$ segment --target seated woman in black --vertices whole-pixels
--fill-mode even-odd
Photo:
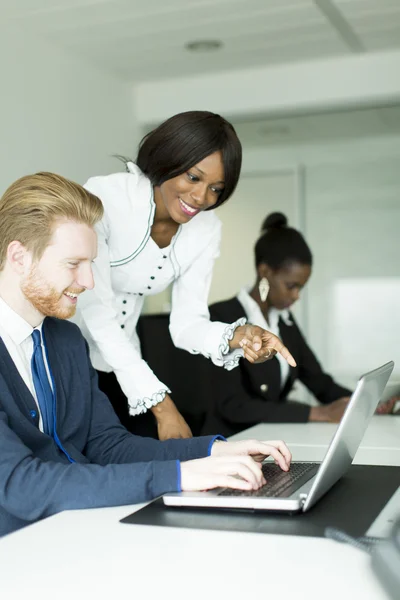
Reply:
[[[249,322],[269,330],[281,338],[296,360],[297,365],[294,369],[278,356],[262,364],[255,364],[242,360],[237,368],[231,371],[213,368],[213,396],[203,429],[204,433],[215,431],[228,436],[261,422],[296,422],[319,421],[338,422],[346,407],[351,391],[335,382],[330,375],[325,373],[303,336],[289,308],[298,300],[301,291],[311,275],[312,254],[301,233],[287,225],[287,218],[282,213],[272,213],[265,220],[262,234],[255,246],[255,260],[258,278],[251,289],[242,289],[237,297],[210,306],[211,319],[230,323],[245,315]],[[321,405],[311,407],[306,404],[286,399],[297,378],[312,392]]]

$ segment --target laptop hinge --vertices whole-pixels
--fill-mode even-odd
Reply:
[[[305,504],[308,496],[308,495],[303,493],[301,494],[300,495],[300,503],[303,508]]]

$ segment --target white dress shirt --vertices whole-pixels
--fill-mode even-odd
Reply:
[[[8,352],[24,382],[33,396],[38,407],[39,421],[39,428],[43,432],[43,422],[32,377],[31,363],[33,352],[33,341],[32,334],[34,329],[21,317],[0,297],[0,335],[5,345]],[[47,373],[51,387],[52,383],[49,371],[46,354],[43,344],[43,337],[41,334],[43,356]],[[42,323],[36,328],[42,333]]]
[[[286,325],[292,325],[289,310],[279,310],[275,308],[271,308],[268,313],[268,323],[266,320],[262,312],[260,307],[254,299],[248,293],[249,287],[245,288],[242,288],[237,296],[238,301],[241,303],[247,317],[248,322],[258,326],[269,331],[280,338],[279,323],[280,318],[284,321]],[[279,361],[281,373],[281,388],[282,390],[289,376],[289,365],[285,359],[280,354],[276,354],[276,357]]]
[[[201,212],[189,222],[179,227],[168,247],[160,248],[150,235],[156,209],[151,182],[131,161],[128,165],[129,172],[91,178],[84,187],[99,197],[104,205],[105,215],[96,228],[98,236],[98,254],[93,266],[95,289],[82,294],[79,300],[77,315],[74,319],[81,329],[89,344],[91,359],[95,368],[107,372],[114,371],[130,406],[130,414],[140,414],[161,401],[170,390],[160,381],[141,357],[136,328],[145,296],[159,293],[173,282],[170,330],[175,345],[194,354],[201,353],[218,365],[230,369],[235,367],[243,353],[240,349],[229,353],[228,341],[232,338],[234,329],[245,320],[230,325],[210,321],[207,303],[214,262],[219,253],[221,233],[221,224],[214,211]]]

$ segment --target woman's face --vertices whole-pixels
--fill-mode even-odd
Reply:
[[[184,173],[166,181],[160,186],[155,186],[155,198],[158,210],[177,223],[182,224],[188,222],[200,212],[216,204],[224,188],[224,169],[221,152],[218,151],[208,156]]]
[[[282,310],[287,309],[295,303],[299,299],[301,291],[306,284],[311,274],[311,266],[298,263],[291,263],[285,268],[274,270],[265,265],[267,272],[265,275],[269,282],[270,288],[268,296],[268,302],[270,306]]]

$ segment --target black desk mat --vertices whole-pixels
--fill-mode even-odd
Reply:
[[[142,525],[214,530],[235,531],[303,536],[323,537],[325,528],[329,526],[339,528],[354,536],[363,535],[400,485],[400,467],[384,466],[352,465],[346,475],[340,480],[306,513],[287,514],[253,511],[167,507],[160,498],[138,511],[122,519],[122,523]]]

